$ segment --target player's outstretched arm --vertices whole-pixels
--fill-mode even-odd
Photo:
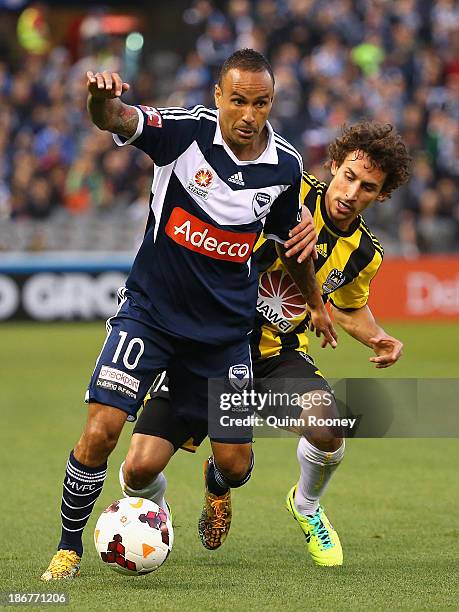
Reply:
[[[387,334],[382,327],[378,325],[369,307],[366,305],[361,308],[350,311],[344,311],[332,306],[332,312],[334,320],[350,335],[365,345],[373,349],[377,356],[369,358],[371,362],[375,363],[377,368],[386,368],[396,363],[403,353],[403,343],[399,340]]]
[[[106,130],[120,135],[126,138],[130,138],[135,134],[138,123],[138,114],[134,107],[125,104],[120,100],[120,96],[130,88],[129,84],[124,82],[118,73],[106,71],[93,73],[92,71],[86,72],[88,92],[87,109],[94,124],[102,130]]]

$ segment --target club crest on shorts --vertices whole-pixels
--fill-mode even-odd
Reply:
[[[250,378],[250,374],[248,366],[244,364],[237,364],[230,367],[228,374],[230,383],[236,391],[241,391],[247,388],[249,384]]]
[[[269,207],[272,200],[271,195],[261,192],[257,192],[253,198],[253,211],[256,218],[258,219],[266,215],[269,211]]]
[[[322,293],[328,294],[334,291],[339,287],[345,283],[346,279],[344,273],[334,267],[328,275],[322,286]]]

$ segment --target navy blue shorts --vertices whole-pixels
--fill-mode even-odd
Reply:
[[[130,421],[134,421],[144,399],[153,383],[166,371],[169,379],[170,400],[177,414],[207,420],[208,410],[208,378],[228,380],[243,371],[252,381],[252,376],[249,337],[229,345],[211,345],[188,339],[170,335],[155,328],[148,313],[135,302],[135,295],[123,288],[119,293],[121,301],[116,315],[107,321],[107,336],[96,364],[85,398],[85,402],[95,402],[118,408],[126,412]]]

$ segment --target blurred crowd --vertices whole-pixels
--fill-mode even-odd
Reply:
[[[94,16],[82,21],[77,58],[64,45],[39,53],[11,53],[8,60],[0,62],[0,226],[8,219],[17,224],[31,220],[80,219],[89,215],[106,227],[107,219],[140,226],[145,220],[151,177],[151,161],[132,147],[116,149],[109,134],[96,130],[86,116],[86,69],[108,69],[132,76],[127,102],[166,106],[213,105],[213,85],[223,60],[237,48],[252,47],[264,53],[272,63],[276,79],[276,98],[271,119],[273,126],[302,152],[306,169],[323,179],[328,179],[323,166],[328,144],[344,124],[367,118],[395,124],[403,136],[414,159],[412,180],[389,200],[370,209],[367,219],[389,253],[412,257],[422,253],[459,252],[459,4],[454,0],[267,0],[229,0],[218,8],[209,0],[197,0],[186,9],[176,31],[190,27],[196,43],[183,58],[171,48],[149,56],[147,43],[137,65],[129,64],[124,38],[104,33]],[[36,239],[22,248],[41,249],[61,247]],[[97,237],[80,248],[102,248]],[[15,248],[0,238],[0,248]]]

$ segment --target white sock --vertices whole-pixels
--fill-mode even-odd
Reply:
[[[120,465],[119,476],[119,480],[124,497],[141,497],[152,501],[165,510],[170,519],[168,508],[164,496],[167,485],[167,480],[163,473],[161,472],[144,488],[137,490],[131,488],[125,483],[123,471],[124,462]]]
[[[295,505],[299,512],[304,515],[313,515],[317,511],[319,504],[319,499],[324,492],[329,482],[332,475],[339,465],[344,455],[345,446],[344,439],[342,444],[336,451],[332,452],[321,451],[309,442],[305,437],[301,437],[298,444],[297,451],[297,457],[300,464],[301,471],[295,497]]]

